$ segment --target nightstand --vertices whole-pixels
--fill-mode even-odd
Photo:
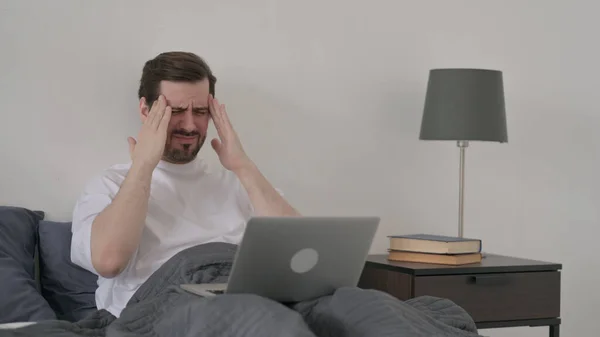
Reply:
[[[561,264],[489,254],[485,254],[481,263],[457,266],[388,261],[386,255],[369,255],[359,282],[359,288],[381,290],[403,300],[425,295],[449,299],[467,311],[472,317],[479,329],[527,326],[548,326],[551,337],[559,337],[561,290]]]

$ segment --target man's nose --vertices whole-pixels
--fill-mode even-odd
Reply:
[[[195,126],[194,122],[193,113],[189,108],[184,114],[182,122],[182,128],[189,132],[193,131],[195,130]]]

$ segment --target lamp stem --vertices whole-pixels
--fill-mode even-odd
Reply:
[[[458,222],[458,235],[461,239],[463,237],[464,227],[464,191],[465,169],[465,155],[466,149],[469,145],[468,141],[458,141],[457,144],[460,150],[459,178],[459,199]]]

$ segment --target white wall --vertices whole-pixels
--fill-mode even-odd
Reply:
[[[484,67],[504,70],[509,133],[509,144],[472,143],[467,154],[466,236],[483,238],[485,251],[563,263],[562,331],[565,336],[592,336],[596,329],[593,301],[599,299],[600,265],[595,251],[599,234],[600,191],[598,185],[600,134],[596,132],[600,124],[596,95],[600,73],[596,18],[600,5],[594,1],[354,1],[342,0],[316,1],[234,0],[214,1],[41,1],[7,0],[0,2],[0,159],[0,203],[46,210],[50,219],[68,220],[74,201],[86,180],[109,165],[128,160],[126,136],[138,134],[136,90],[143,62],[164,50],[190,50],[206,58],[219,78],[217,92],[226,104],[248,152],[270,178],[304,214],[379,214],[384,219],[372,252],[384,252],[388,234],[424,231],[454,235],[456,226],[458,151],[453,143],[419,142],[418,135],[428,69],[438,67]],[[520,328],[481,331],[489,336],[547,336],[546,328]],[[209,146],[200,153],[216,162]]]

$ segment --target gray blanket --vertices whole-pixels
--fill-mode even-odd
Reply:
[[[89,317],[76,323],[61,321],[48,321],[14,330],[0,330],[0,337],[34,336],[57,337],[89,337],[93,336],[120,337],[206,336],[233,337],[252,336],[303,337],[328,336],[345,337],[426,336],[471,337],[478,336],[474,322],[464,310],[449,300],[431,297],[420,297],[403,302],[379,291],[354,288],[343,288],[330,295],[314,300],[286,305],[251,294],[232,294],[205,298],[185,292],[178,285],[184,283],[210,283],[227,281],[236,246],[222,243],[211,243],[187,249],[173,257],[151,276],[136,292],[118,319],[105,310],[98,310]]]

